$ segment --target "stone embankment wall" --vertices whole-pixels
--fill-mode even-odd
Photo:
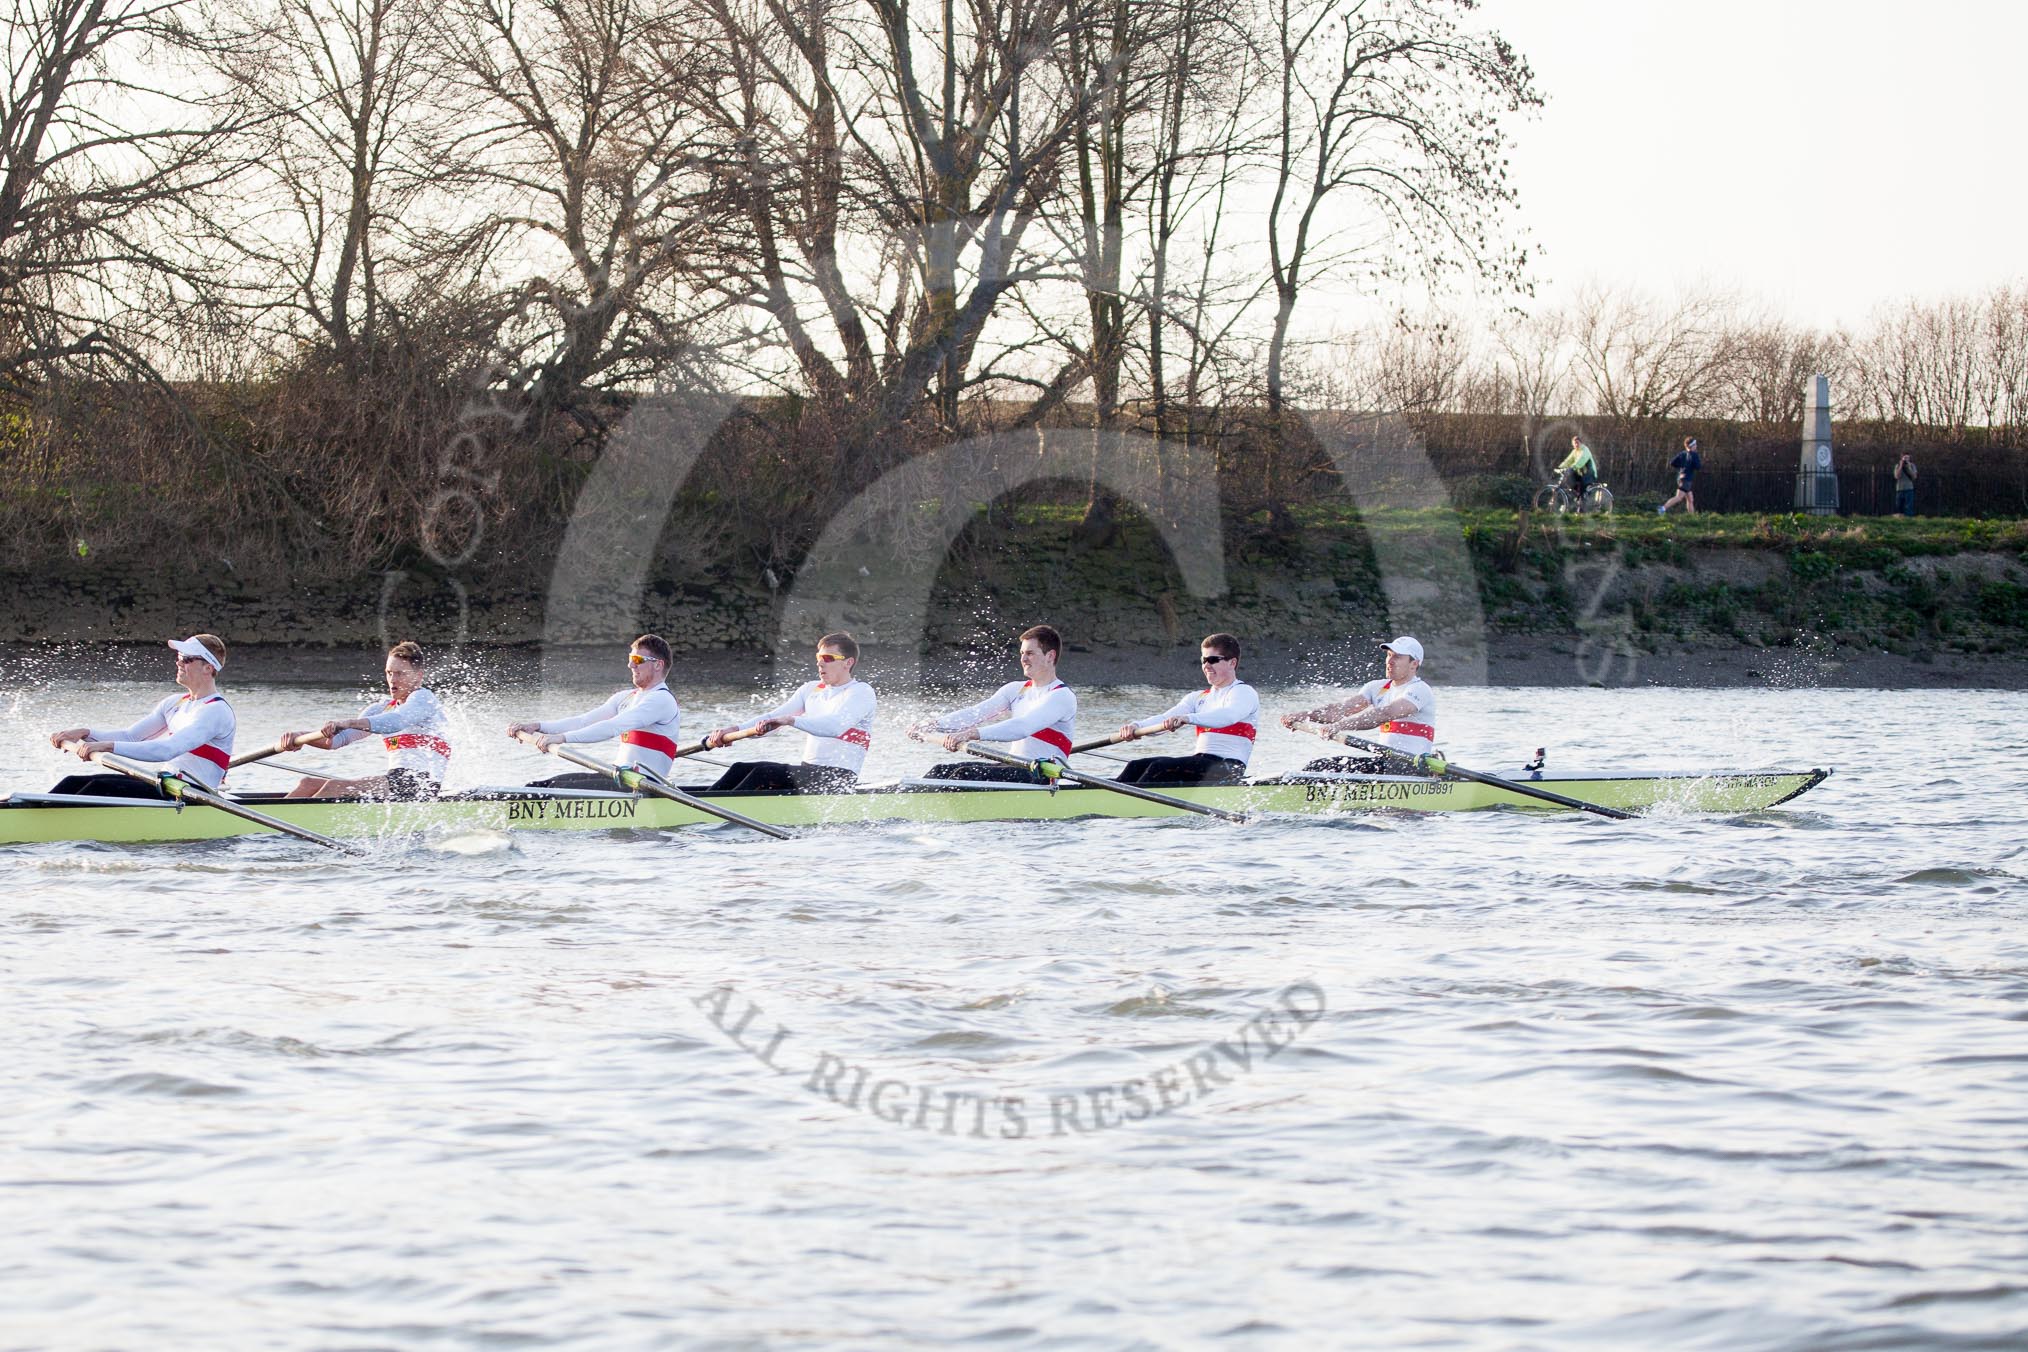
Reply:
[[[1946,652],[2028,659],[2028,558],[2001,550],[1854,560],[1807,550],[1684,548],[1660,554],[1588,541],[1558,552],[1485,543],[1425,549],[1399,535],[1384,542],[1385,567],[1366,542],[1322,535],[1256,552],[1229,550],[1221,596],[1193,596],[1164,552],[1149,539],[1084,554],[1021,533],[945,566],[933,589],[899,581],[874,566],[826,610],[784,621],[794,582],[713,576],[652,580],[638,599],[610,598],[601,607],[550,599],[545,576],[452,581],[396,572],[310,584],[216,569],[176,572],[98,558],[0,579],[0,642],[141,642],[208,628],[234,643],[361,648],[408,636],[433,644],[606,643],[652,629],[686,652],[763,652],[813,641],[812,624],[849,626],[872,646],[994,649],[1028,622],[1055,623],[1076,650],[1165,656],[1213,630],[1230,630],[1251,643],[1320,649],[1406,628],[1445,639],[1453,653],[1480,634],[1489,649],[1587,639],[1644,653],[1826,646],[1914,658]]]

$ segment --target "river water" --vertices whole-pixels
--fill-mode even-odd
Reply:
[[[2028,1339],[2028,902],[2021,693],[1439,689],[1444,743],[1459,762],[1498,772],[1547,742],[1553,769],[1837,767],[1829,782],[1783,809],[1741,817],[1460,816],[821,829],[781,844],[727,830],[390,843],[362,862],[273,838],[177,847],[49,846],[1,850],[0,1348],[777,1347],[845,1345],[1740,1348],[2019,1347]],[[170,687],[147,666],[99,676],[15,661],[0,736],[0,785],[41,789],[66,767],[38,737],[72,722],[129,718]],[[586,706],[615,684],[594,674],[461,692],[456,783],[518,782],[556,768],[497,734],[509,716]],[[243,747],[354,707],[371,659],[233,688]],[[921,706],[888,694],[872,768],[892,774],[928,761],[894,731]],[[1145,687],[1085,690],[1087,734],[1167,702]],[[758,706],[749,687],[680,686],[692,727]],[[1318,745],[1277,731],[1262,736],[1260,768],[1293,767]],[[1283,709],[1321,691],[1265,691]]]

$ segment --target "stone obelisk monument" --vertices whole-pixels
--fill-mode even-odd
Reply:
[[[1831,409],[1828,377],[1818,373],[1812,378],[1806,396],[1795,498],[1795,510],[1819,514],[1836,514],[1839,509],[1839,488],[1833,461]]]

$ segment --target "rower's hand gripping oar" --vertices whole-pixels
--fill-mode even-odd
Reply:
[[[1184,811],[1213,817],[1232,822],[1244,822],[1244,815],[1227,810],[1197,803],[1075,770],[1053,760],[1028,760],[983,744],[975,740],[962,744],[963,751],[1000,763],[1029,769],[1048,780],[1064,779],[1091,787],[1110,791]],[[910,733],[917,740],[926,740],[916,734]]]
[[[1480,783],[1516,794],[1618,820],[1634,819],[1635,813],[1590,803],[1537,787],[1470,770],[1449,762],[1439,754],[1413,755],[1360,737],[1350,732],[1342,732],[1329,737],[1345,745],[1372,753],[1417,772],[1441,779],[1452,779]],[[1323,734],[1322,726],[1312,722],[1297,722],[1292,730]]]
[[[539,743],[539,734],[524,732],[516,734],[517,740],[589,770],[612,778],[617,785],[631,792],[662,797],[679,803],[700,812],[778,839],[789,839],[789,832],[707,801],[668,784],[650,773],[630,766],[624,767],[600,761],[562,742],[544,750]],[[701,742],[691,749],[701,749]]]
[[[172,771],[157,769],[108,752],[97,752],[88,757],[90,761],[143,782],[155,785],[179,803],[192,802],[247,820],[275,831],[355,856],[364,856],[369,852],[355,845],[336,840],[247,807],[195,784]],[[72,751],[83,743],[64,743],[64,749]]]

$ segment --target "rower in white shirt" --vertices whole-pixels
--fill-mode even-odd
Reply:
[[[1291,728],[1300,721],[1320,724],[1319,735],[1330,739],[1340,732],[1372,732],[1370,740],[1410,755],[1424,755],[1434,750],[1435,723],[1433,690],[1419,676],[1424,648],[1414,637],[1402,636],[1384,645],[1386,678],[1369,681],[1350,698],[1311,710],[1282,715],[1282,726]],[[1378,756],[1336,756],[1313,761],[1304,767],[1305,772],[1383,773],[1400,771],[1401,766]]]
[[[308,797],[414,801],[438,798],[451,755],[446,711],[434,692],[424,685],[425,651],[413,641],[402,641],[389,649],[383,666],[389,697],[370,704],[356,717],[328,721],[317,731],[284,732],[275,745],[283,753],[302,747],[342,748],[375,735],[381,737],[389,762],[384,774],[356,780],[305,776],[288,792],[291,799]]]
[[[509,723],[506,734],[512,739],[525,732],[537,734],[537,746],[545,751],[558,744],[591,744],[618,738],[623,746],[618,762],[666,779],[675,759],[681,708],[665,682],[674,656],[667,642],[659,635],[645,634],[632,641],[628,655],[631,685],[584,714],[562,719]],[[595,772],[575,772],[533,782],[528,787],[560,789],[614,789],[613,777]]]
[[[1009,683],[978,704],[912,726],[910,736],[935,742],[954,753],[970,740],[1008,742],[1007,752],[1027,760],[1067,760],[1073,744],[1077,703],[1075,695],[1055,674],[1062,644],[1057,630],[1041,624],[1021,633],[1019,659],[1027,680]],[[935,765],[926,773],[929,778],[1000,782],[1043,783],[1043,778],[1025,767],[966,761]]]
[[[1144,757],[1129,762],[1118,775],[1119,782],[1149,785],[1194,785],[1238,782],[1244,775],[1256,740],[1260,701],[1252,686],[1236,678],[1240,651],[1238,640],[1228,633],[1214,633],[1200,643],[1200,662],[1208,687],[1187,694],[1168,711],[1152,718],[1123,725],[1114,737],[1117,742],[1131,741],[1145,735],[1172,731],[1187,724],[1197,725],[1194,755]]]
[[[819,679],[805,683],[777,708],[747,724],[722,727],[705,736],[707,747],[720,748],[731,735],[763,736],[783,728],[794,728],[806,734],[800,764],[751,760],[731,766],[708,791],[840,792],[854,787],[870,746],[877,701],[872,687],[854,676],[860,649],[850,633],[833,632],[818,639],[815,655]]]
[[[214,791],[221,786],[232,755],[236,719],[230,705],[217,693],[216,680],[226,657],[226,644],[215,634],[200,634],[167,643],[176,653],[176,681],[185,693],[165,697],[134,725],[115,731],[80,726],[51,734],[50,742],[60,749],[70,749],[82,759],[106,751],[139,762],[158,764],[193,783]],[[54,793],[130,798],[168,799],[157,786],[117,773],[68,775],[52,788]]]

